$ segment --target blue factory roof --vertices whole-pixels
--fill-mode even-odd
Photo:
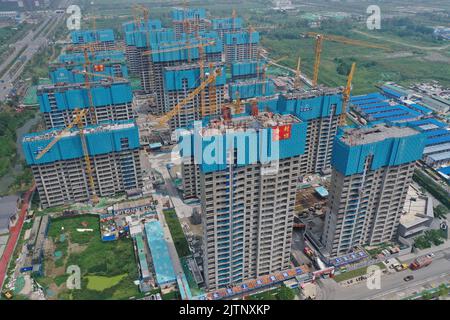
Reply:
[[[251,33],[247,31],[240,31],[242,32],[238,32],[225,34],[224,39],[224,44],[227,45],[235,45],[235,44],[239,45],[252,43],[253,44],[258,44],[260,41],[260,33],[255,31]]]
[[[402,98],[404,93],[402,91],[401,93],[400,87],[398,91],[396,89],[385,87],[387,86],[384,86],[381,88],[383,92],[389,96],[393,97],[394,98],[398,99]]]
[[[54,129],[27,135],[22,139],[22,146],[27,164],[30,165],[38,165],[52,163],[57,161],[61,161],[82,158],[83,152],[81,141],[79,134],[79,130],[74,128],[63,136],[53,147],[52,149],[39,160],[36,160],[37,155],[60,133],[62,129]],[[123,121],[125,122],[109,123],[85,127],[84,131],[87,144],[88,153],[92,156],[127,150],[140,148],[139,135],[139,131],[137,125],[132,121]],[[123,139],[127,139],[129,147],[125,149],[122,146]]]
[[[177,278],[169,252],[169,250],[165,239],[163,227],[159,221],[152,221],[145,224],[145,229],[147,241],[149,246],[156,275],[156,281],[159,286],[167,284],[176,282]]]
[[[419,104],[415,103],[410,105],[409,106],[409,107],[416,110],[417,111],[421,112],[423,114],[428,115],[433,113],[433,111]]]
[[[300,155],[304,153],[306,141],[306,131],[307,124],[290,115],[278,115],[274,118],[267,113],[260,113],[258,117],[243,115],[233,116],[231,122],[223,123],[219,120],[205,121],[200,128],[201,123],[195,123],[190,133],[180,137],[180,152],[182,157],[189,158],[193,156],[201,171],[205,173],[226,170],[227,166],[226,156],[231,148],[237,150],[237,157],[236,162],[237,166],[242,166],[259,163],[267,163],[274,160],[280,160]]]
[[[172,9],[171,16],[173,21],[181,22],[185,20],[202,19],[206,18],[206,10],[203,8],[183,8],[177,7]]]
[[[197,63],[196,65],[190,65],[178,67],[166,67],[163,73],[164,79],[164,90],[166,91],[183,90],[187,85],[186,89],[194,89],[200,86],[200,68]],[[222,71],[221,75],[216,78],[215,84],[218,86],[222,86],[226,84],[226,73],[225,66],[221,66]],[[205,74],[209,74],[211,71],[209,67],[205,67]],[[205,79],[208,77],[205,75]]]
[[[49,92],[54,92],[54,95],[56,103],[56,111],[68,110],[73,110],[83,108],[89,108],[90,106],[88,90],[84,85],[79,84],[75,84],[61,87],[57,86],[43,86],[38,88],[38,99],[41,112],[46,113],[54,112],[55,110],[52,109],[49,96]],[[131,103],[133,98],[132,89],[130,83],[126,82],[104,83],[97,83],[91,84],[91,91],[94,107]]]
[[[368,156],[373,156],[371,170],[377,170],[383,167],[400,165],[409,163],[422,159],[426,137],[419,132],[407,126],[399,127],[380,124],[374,126],[355,129],[347,129],[341,130],[334,144],[332,160],[332,166],[338,171],[346,176],[363,173],[366,160]]]
[[[241,29],[243,26],[243,19],[238,17],[236,18],[224,18],[212,19],[212,26],[213,30],[226,30]]]
[[[170,41],[175,41],[175,32],[171,29],[161,29],[159,30],[155,30],[150,32],[142,31],[129,31],[125,33],[125,41],[127,45],[131,46],[135,46],[139,48],[149,48],[148,41],[148,37],[150,40],[150,44],[151,46]]]
[[[428,146],[440,144],[442,144],[450,142],[450,135],[446,135],[448,136],[443,136],[435,138],[428,139],[426,143],[427,147]]]
[[[264,81],[260,80],[238,81],[239,82],[230,83],[229,88],[229,95],[233,100],[237,99],[237,92],[239,92],[239,97],[242,99],[249,99],[257,97],[270,96],[274,94],[274,86],[272,80],[267,79]]]
[[[339,116],[342,112],[342,90],[328,89],[321,90],[312,90],[308,92],[297,94],[281,94],[278,108],[281,113],[285,112],[294,114],[302,120],[307,121],[324,117],[328,117],[333,113]]]
[[[106,29],[102,30],[85,30],[73,31],[71,32],[71,36],[72,44],[83,44],[95,42],[108,42],[115,41],[114,31],[111,29]]]
[[[443,128],[447,127],[447,124],[444,123],[439,121],[438,120],[433,118],[428,118],[430,119],[424,119],[410,122],[409,124],[412,126],[417,127],[431,125],[441,128]]]
[[[138,23],[134,22],[136,21],[131,21],[123,23],[122,26],[124,32],[137,31],[158,30],[162,28],[162,24],[160,20],[155,19],[155,20],[149,19],[151,20],[145,21],[141,21]]]
[[[360,102],[363,103],[366,101],[374,100],[383,101],[388,99],[388,98],[377,92],[358,96],[352,96],[350,102],[352,103],[356,103]]]
[[[438,172],[439,172],[445,175],[450,176],[450,166],[448,167],[444,167],[438,170]]]

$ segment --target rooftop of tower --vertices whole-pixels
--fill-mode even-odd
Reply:
[[[413,128],[409,127],[390,126],[386,124],[378,124],[372,127],[354,128],[344,129],[344,133],[340,139],[343,142],[350,146],[354,146],[370,144],[386,140],[392,138],[402,138],[417,135],[420,133]]]
[[[298,89],[294,91],[285,93],[282,93],[283,96],[288,99],[308,99],[313,98],[318,96],[333,95],[340,95],[344,92],[344,87],[328,87],[321,85],[315,88],[307,88]]]
[[[301,122],[298,118],[290,114],[281,115],[270,112],[259,112],[258,115],[246,115],[233,117],[227,121],[223,118],[214,118],[207,122],[202,129],[201,134],[204,137],[220,135],[233,133],[244,132],[248,130],[253,130],[257,131],[262,129],[275,128],[282,126],[290,125]]]
[[[137,125],[132,121],[125,121],[123,122],[118,122],[101,124],[93,126],[87,126],[83,129],[84,135],[102,132],[110,132],[128,129],[135,127]],[[27,143],[25,142],[45,141],[50,140],[58,136],[64,129],[52,129],[46,131],[35,133],[24,136],[22,142]],[[74,137],[79,135],[79,129],[74,128],[70,131],[63,133],[62,138]]]

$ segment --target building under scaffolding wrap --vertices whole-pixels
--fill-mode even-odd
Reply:
[[[193,176],[197,190],[193,190],[193,194],[199,194],[202,201],[205,279],[208,289],[218,289],[253,278],[287,269],[290,265],[294,209],[299,172],[300,155],[304,152],[306,124],[293,115],[278,115],[268,112],[262,112],[253,116],[246,115],[236,116],[229,119],[217,119],[205,120],[203,126],[193,128],[192,135],[185,134],[180,141],[182,157],[188,161],[184,165],[185,176]],[[214,160],[207,157],[215,145]]]
[[[89,111],[85,118],[85,125],[114,121],[121,121],[134,119],[133,107],[132,105],[133,97],[131,85],[128,81],[103,81],[91,83],[90,92],[84,83],[77,84],[55,85],[48,85],[40,86],[37,92],[40,110],[44,115],[45,124],[47,129],[68,126],[73,119],[74,112],[78,109],[84,109],[91,108],[90,94],[92,98],[93,112]]]
[[[105,29],[101,30],[79,30],[71,32],[71,40],[74,52],[83,52],[84,48],[82,47],[88,44],[91,45],[94,51],[102,51],[113,50],[116,42],[114,32],[112,29]]]
[[[43,208],[70,204],[76,202],[87,202],[92,198],[93,192],[89,183],[80,134],[78,129],[73,129],[67,133],[40,159],[36,159],[39,154],[62,130],[55,129],[24,136],[22,146],[27,164],[31,167]],[[139,157],[140,147],[138,126],[132,121],[126,121],[85,127],[84,133],[90,158],[92,175],[93,175],[96,195],[100,197],[111,197],[124,192],[142,188],[142,175]]]
[[[170,120],[170,124],[171,130],[186,127],[195,120],[201,120],[204,116],[219,115],[224,104],[225,96],[226,73],[224,65],[215,63],[211,71],[209,66],[204,68],[205,76],[205,81],[211,72],[214,72],[218,67],[222,70],[221,74],[212,85],[208,86],[203,92],[203,97],[200,93],[193,99],[183,106],[180,111]],[[186,64],[178,67],[166,67],[164,70],[164,85],[166,109],[171,110],[179,103],[200,86],[200,66],[197,64]]]
[[[426,136],[412,128],[380,124],[375,126],[353,129],[341,129],[335,142],[333,151],[332,176],[330,195],[330,208],[327,214],[323,234],[321,240],[325,248],[323,253],[330,257],[337,257],[347,253],[357,246],[374,246],[393,241],[397,238],[397,233],[408,191],[416,166],[416,162],[422,158]]]
[[[141,78],[145,92],[154,94],[156,99],[156,105],[153,111],[157,114],[162,114],[169,111],[168,106],[165,102],[164,73],[165,68],[180,66],[187,63],[195,63],[199,62],[201,50],[195,46],[199,44],[204,45],[204,62],[205,68],[210,63],[221,62],[222,58],[222,45],[215,32],[202,33],[200,39],[190,39],[179,41],[168,42],[156,44],[152,47],[154,52],[144,60],[147,62],[142,71]]]
[[[202,8],[183,8],[177,7],[172,9],[171,18],[172,16],[172,22],[175,32],[177,40],[183,38],[183,34],[191,35],[195,34],[199,32],[204,32],[206,29],[207,20],[206,19],[206,10]]]
[[[50,64],[49,71],[51,81],[55,84],[84,83],[86,79],[85,74],[82,74],[85,70],[90,73],[102,75],[99,77],[89,75],[90,82],[100,81],[104,75],[105,76],[123,78],[129,78],[128,69],[126,62],[125,55],[120,51],[105,51],[93,54],[89,53],[89,60],[87,64],[83,53],[66,54],[59,56],[59,62]]]

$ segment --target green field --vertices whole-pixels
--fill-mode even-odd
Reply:
[[[88,300],[127,299],[140,295],[138,288],[133,282],[139,278],[131,239],[124,239],[114,242],[101,242],[98,216],[85,215],[72,218],[60,218],[52,220],[49,229],[49,237],[52,241],[54,246],[54,253],[58,252],[58,256],[47,257],[45,261],[45,277],[36,280],[55,295],[51,298],[64,299]],[[70,264],[80,266],[82,290],[67,290],[65,284],[67,277],[65,271]],[[93,232],[80,232],[76,229],[93,229]]]
[[[116,286],[120,281],[124,279],[127,275],[126,274],[124,275],[120,275],[112,277],[94,276],[88,276],[86,277],[88,281],[87,288],[90,290],[99,291],[103,291],[112,287]]]

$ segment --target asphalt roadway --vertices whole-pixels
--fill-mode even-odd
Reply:
[[[321,293],[317,296],[322,300],[371,300],[398,299],[405,296],[404,292],[421,292],[424,288],[441,284],[450,280],[450,249],[448,249],[436,252],[431,265],[422,269],[414,271],[409,270],[387,274],[382,276],[381,281],[381,289],[369,290],[365,281],[360,284],[345,287],[337,283],[331,279],[327,279],[321,280],[319,284]],[[414,280],[405,283],[404,278],[410,275],[414,276]]]

